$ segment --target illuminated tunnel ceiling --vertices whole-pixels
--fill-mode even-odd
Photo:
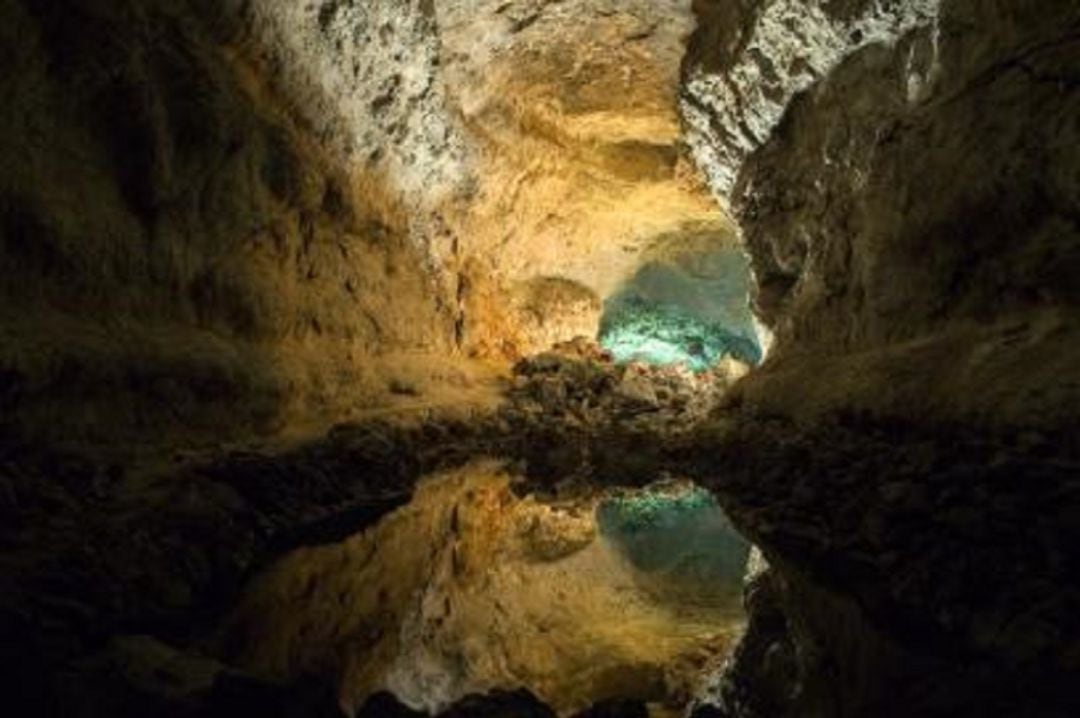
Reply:
[[[388,176],[412,209],[409,229],[432,262],[458,316],[457,338],[468,353],[515,357],[579,335],[596,336],[603,302],[634,277],[659,239],[701,234],[730,235],[732,228],[682,147],[678,100],[680,67],[694,23],[690,0],[568,0],[564,2],[477,0],[469,3],[439,2],[409,10],[360,3],[331,5],[321,13],[305,6],[258,8],[265,33],[277,37],[266,59],[288,67],[290,89],[309,88],[302,104],[312,123],[336,141],[343,159]],[[353,41],[349,32],[357,26],[367,33]],[[364,76],[354,77],[353,66],[366,67]]]

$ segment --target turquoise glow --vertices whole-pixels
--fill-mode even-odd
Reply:
[[[621,549],[637,570],[684,581],[702,582],[714,592],[740,593],[750,550],[750,544],[735,531],[712,495],[703,489],[691,486],[648,488],[642,491],[608,498],[601,502],[596,512],[601,535]]]
[[[761,352],[756,340],[730,332],[720,321],[708,321],[695,316],[673,304],[651,301],[629,292],[608,302],[600,330],[599,341],[618,362],[638,361],[651,364],[664,365],[683,363],[696,371],[708,369],[725,356],[729,355],[751,364],[759,363]]]
[[[726,248],[685,256],[679,260],[651,262],[645,265],[616,293],[606,300],[598,340],[618,362],[636,361],[658,365],[684,364],[696,371],[708,369],[727,355],[753,365],[761,362],[762,354],[748,300],[750,274],[746,257],[738,249]]]

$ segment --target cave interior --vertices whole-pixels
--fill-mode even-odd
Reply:
[[[1080,711],[1080,447],[1080,152],[1080,3],[1059,0],[0,0],[0,627],[0,712],[13,717],[530,718],[1072,718]]]

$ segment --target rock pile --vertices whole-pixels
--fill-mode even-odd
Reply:
[[[694,430],[719,407],[728,387],[748,370],[743,363],[728,358],[709,371],[695,373],[681,365],[653,366],[633,363],[617,364],[595,343],[581,338],[555,346],[551,351],[521,360],[515,367],[505,403],[497,412],[493,433],[505,437],[504,451],[523,460],[529,477],[536,480],[529,489],[546,488],[563,481],[582,480],[621,485],[643,485],[658,479],[669,456],[691,439]]]
[[[666,434],[684,431],[709,415],[731,384],[749,369],[744,363],[728,358],[709,371],[695,372],[683,365],[653,366],[637,363],[615,364],[608,353],[595,344],[579,338],[556,346],[553,350],[521,360],[516,366],[508,403],[501,412],[503,416],[527,423],[561,424],[597,429],[619,424]]]

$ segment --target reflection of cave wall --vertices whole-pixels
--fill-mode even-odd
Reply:
[[[734,534],[705,492],[685,493],[688,502],[674,497],[651,525],[597,541],[596,499],[550,504],[513,495],[508,474],[486,461],[426,479],[411,504],[386,517],[379,525],[340,543],[302,549],[285,557],[253,582],[228,624],[224,646],[231,660],[266,677],[291,678],[311,672],[339,676],[343,705],[356,705],[377,689],[389,688],[408,703],[433,709],[445,706],[469,692],[527,687],[560,711],[577,710],[609,697],[678,702],[688,699],[704,660],[720,658],[743,623],[739,594],[748,545]],[[722,573],[724,586],[711,584]]]
[[[1074,2],[967,0],[901,3],[773,1],[708,19],[688,61],[685,106],[694,153],[737,212],[758,279],[757,308],[778,334],[768,361],[734,390],[746,424],[711,447],[701,447],[701,466],[732,518],[763,549],[774,570],[752,593],[762,621],[725,689],[729,713],[740,716],[1075,715],[1077,573],[1046,557],[1074,553],[1078,497],[1068,489],[1079,464],[1069,436],[1080,419],[1080,317],[1076,293],[1080,86],[1080,7]],[[759,660],[775,648],[781,670],[767,676]],[[754,695],[764,689],[785,697],[779,704]]]
[[[690,250],[676,250],[674,254],[649,260],[605,302],[599,336],[601,343],[620,361],[638,360],[658,364],[684,362],[698,371],[712,366],[726,355],[749,364],[757,364],[762,356],[761,345],[749,303],[751,280],[746,255],[734,244],[707,245]]]

